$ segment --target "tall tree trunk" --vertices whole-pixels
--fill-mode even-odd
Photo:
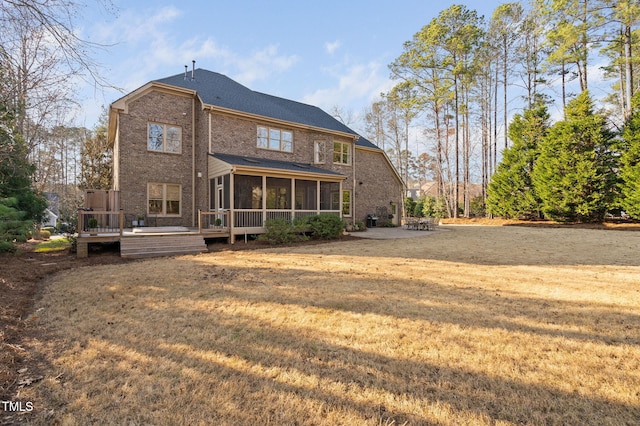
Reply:
[[[508,146],[507,127],[508,114],[507,97],[507,72],[508,67],[507,62],[508,48],[506,36],[503,40],[503,48],[504,46],[503,55],[503,99],[504,109],[503,114],[504,130],[504,147],[506,150]]]
[[[499,68],[496,61],[495,77],[494,88],[494,114],[493,143],[493,148],[494,152],[493,161],[493,169],[495,172],[497,165],[497,133],[498,129],[497,120],[498,98],[498,84]]]
[[[625,68],[625,89],[626,105],[624,118],[627,119],[631,116],[631,102],[633,94],[633,74],[632,51],[632,39],[631,26],[627,25],[624,31],[624,46]]]
[[[458,218],[459,187],[460,177],[459,158],[460,148],[459,144],[460,144],[459,132],[460,128],[459,123],[459,101],[458,78],[454,74],[454,98],[455,120],[455,178],[454,201],[454,213],[453,217]]]
[[[561,75],[562,81],[561,85],[562,89],[562,95],[563,115],[564,119],[566,119],[566,75],[565,62],[563,59],[561,66]]]

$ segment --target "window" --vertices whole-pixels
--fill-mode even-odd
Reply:
[[[148,123],[148,142],[147,149],[150,151],[181,154],[181,127],[155,123]]]
[[[333,157],[333,164],[343,164],[347,165],[351,164],[350,155],[350,144],[342,142],[334,142]]]
[[[351,216],[351,191],[345,189],[342,193],[342,212],[343,216]]]
[[[257,147],[265,149],[275,150],[287,152],[292,152],[292,141],[293,135],[291,131],[284,130],[259,126],[257,128]]]
[[[148,214],[162,216],[181,216],[181,185],[176,184],[154,183],[148,183]]]
[[[324,141],[316,141],[314,144],[314,162],[317,164],[324,164],[325,162],[325,147],[326,145]]]

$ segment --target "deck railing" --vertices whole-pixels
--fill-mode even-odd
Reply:
[[[78,212],[78,234],[82,236],[89,235],[119,234],[120,236],[123,234],[124,222],[124,214],[122,210],[118,211],[97,211],[80,209]]]
[[[124,211],[97,211],[81,209],[78,212],[78,234],[83,237],[89,236],[112,235],[123,235],[125,218]],[[263,228],[265,220],[276,219],[293,220],[304,217],[313,216],[320,214],[329,214],[340,215],[340,211],[294,210],[258,210],[247,209],[234,211],[233,228]],[[230,211],[217,211],[211,212],[199,211],[198,220],[198,229],[200,233],[229,233],[231,224]]]
[[[199,211],[199,216],[198,223],[199,233],[228,233],[230,224],[228,211],[219,211],[211,212]]]
[[[327,214],[340,215],[340,211],[296,210],[277,210],[273,209],[261,210],[244,209],[242,210],[234,210],[234,228],[260,228],[264,227],[264,222],[268,220],[277,219],[281,219],[289,221],[304,217],[313,216],[321,214]]]

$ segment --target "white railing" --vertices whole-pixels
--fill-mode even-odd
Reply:
[[[234,228],[248,228],[263,227],[263,210],[234,210]]]
[[[287,221],[291,221],[292,219],[292,211],[290,210],[267,210],[266,213],[266,220],[270,220],[279,219]]]
[[[244,210],[234,210],[234,228],[263,228],[265,220],[280,219],[291,221],[300,218],[322,214],[330,214],[340,216],[341,212],[337,210],[336,211],[302,210],[253,210],[248,209]]]

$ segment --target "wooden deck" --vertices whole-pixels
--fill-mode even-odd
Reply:
[[[90,244],[120,242],[120,253],[122,257],[135,258],[165,256],[203,252],[207,251],[205,239],[224,238],[231,239],[230,229],[227,225],[226,213],[215,213],[201,212],[199,216],[199,227],[191,228],[177,226],[169,227],[146,227],[124,228],[124,215],[122,211],[117,212],[99,211],[88,211],[80,210],[78,220],[77,257],[88,257]]]
[[[230,238],[230,232],[223,230],[212,232],[199,232],[198,229],[178,230],[173,232],[166,229],[155,229],[150,227],[146,229],[140,228],[123,230],[123,234],[115,233],[104,233],[96,235],[90,235],[86,233],[79,234],[77,242],[77,257],[88,257],[89,244],[96,243],[120,242],[120,255],[124,258],[137,258],[165,256],[184,254],[193,254],[207,251],[206,239],[219,238]]]

